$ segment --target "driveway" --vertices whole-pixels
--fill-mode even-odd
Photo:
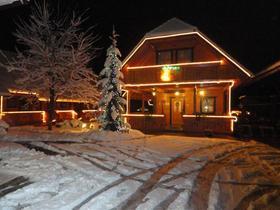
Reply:
[[[159,135],[124,141],[101,141],[89,140],[81,142],[66,142],[18,141],[12,145],[6,144],[0,148],[0,170],[18,175],[27,179],[30,184],[0,197],[0,207],[15,208],[19,206],[25,209],[141,209],[197,209],[201,210],[210,209],[277,209],[280,205],[280,151],[269,146],[253,141],[243,142],[218,138],[211,138]]]

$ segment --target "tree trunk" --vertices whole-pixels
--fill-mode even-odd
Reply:
[[[52,123],[54,119],[55,115],[55,92],[54,88],[50,88],[50,100],[48,106],[48,130],[52,130]]]

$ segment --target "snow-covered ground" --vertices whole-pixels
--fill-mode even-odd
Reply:
[[[134,130],[131,135],[125,134],[118,135],[119,140],[114,134],[103,134],[83,132],[62,132],[58,130],[53,133],[24,127],[20,129],[10,129],[7,136],[1,137],[0,148],[0,209],[7,210],[24,209],[28,210],[61,209],[103,210],[110,209],[136,209],[140,210],[157,209],[168,209],[172,210],[189,209],[279,209],[280,203],[280,151],[265,145],[253,141],[245,142],[224,139],[160,135],[156,136],[146,136]],[[106,137],[106,142],[100,139]]]

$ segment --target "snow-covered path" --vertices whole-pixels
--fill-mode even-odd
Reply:
[[[0,209],[86,209],[90,210],[103,209],[137,209],[141,210],[154,209],[202,209],[277,209],[280,205],[280,151],[265,145],[253,141],[244,142],[222,139],[175,136],[149,136],[132,140],[116,141],[97,141],[91,140],[72,142],[54,142],[29,141],[13,143],[9,142],[0,142],[0,176],[5,173],[15,177],[23,177],[29,180],[27,185],[0,197]]]

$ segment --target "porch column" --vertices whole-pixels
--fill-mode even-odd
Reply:
[[[197,113],[196,108],[196,99],[197,91],[196,84],[193,89],[193,114],[196,114]]]

